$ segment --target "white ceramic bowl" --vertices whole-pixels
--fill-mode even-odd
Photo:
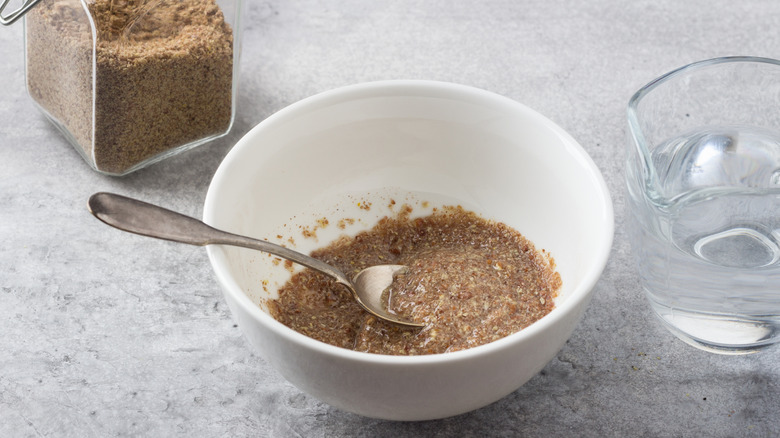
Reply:
[[[540,371],[556,354],[574,330],[589,301],[591,292],[607,261],[613,237],[613,212],[608,190],[597,167],[577,142],[553,122],[515,101],[484,91],[460,85],[425,81],[386,81],[351,86],[315,95],[279,111],[251,130],[228,154],[214,176],[205,201],[204,221],[226,230],[286,244],[304,252],[322,246],[343,233],[353,234],[369,227],[403,203],[412,205],[416,214],[426,214],[433,206],[455,203],[513,227],[554,257],[563,282],[554,311],[524,330],[490,344],[454,353],[411,357],[384,356],[351,351],[315,341],[280,324],[265,311],[264,301],[276,297],[276,288],[291,276],[287,269],[267,255],[243,249],[208,246],[208,254],[228,304],[243,333],[268,362],[296,387],[340,409],[372,417],[396,420],[421,420],[447,417],[482,407],[511,393]],[[316,239],[302,237],[302,230],[316,231]],[[336,226],[344,218],[356,219],[353,225]],[[320,218],[328,218],[328,227],[317,226]]]

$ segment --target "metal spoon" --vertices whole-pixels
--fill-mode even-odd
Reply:
[[[89,198],[88,205],[91,213],[104,223],[121,230],[150,237],[199,246],[214,244],[237,246],[267,252],[310,268],[332,277],[339,283],[347,287],[357,301],[366,311],[379,318],[402,326],[413,327],[422,327],[425,325],[401,319],[388,312],[381,302],[381,294],[392,282],[395,273],[406,268],[401,265],[381,265],[370,267],[359,272],[352,281],[340,270],[319,260],[275,244],[218,230],[194,218],[151,204],[116,194],[102,192],[94,194]]]

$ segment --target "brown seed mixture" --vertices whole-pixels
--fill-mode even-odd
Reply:
[[[95,23],[97,38],[94,49],[89,24],[79,0],[43,0],[26,15],[27,38],[27,79],[29,92],[46,113],[64,128],[85,157],[97,170],[112,174],[125,174],[142,162],[183,145],[225,132],[229,128],[232,111],[233,38],[231,29],[214,0],[96,0],[86,2]],[[94,65],[94,136],[93,131],[93,61]]]
[[[538,250],[518,232],[503,224],[486,220],[459,207],[445,207],[426,217],[410,219],[408,207],[396,218],[383,218],[376,227],[353,238],[343,238],[311,255],[340,268],[350,277],[367,267],[379,264],[401,264],[409,266],[407,273],[398,277],[387,291],[388,309],[427,325],[421,329],[406,329],[378,320],[361,309],[346,289],[325,276],[306,269],[297,273],[279,291],[279,298],[268,303],[272,316],[289,327],[312,338],[344,348],[379,354],[416,355],[452,352],[488,343],[518,331],[550,312],[562,281],[549,254]]]

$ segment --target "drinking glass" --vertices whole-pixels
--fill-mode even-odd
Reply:
[[[626,169],[629,236],[640,280],[653,311],[668,329],[685,342],[708,351],[727,354],[743,354],[756,352],[780,342],[780,60],[751,57],[725,57],[693,63],[657,78],[639,90],[630,100],[628,107],[629,136]]]

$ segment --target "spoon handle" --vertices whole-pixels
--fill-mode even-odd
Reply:
[[[242,247],[269,253],[310,268],[332,277],[352,290],[352,285],[346,275],[337,269],[317,259],[269,242],[225,232],[212,227],[197,219],[142,201],[112,193],[100,192],[92,195],[88,202],[90,212],[104,223],[121,230],[145,236],[198,246],[218,244]]]

